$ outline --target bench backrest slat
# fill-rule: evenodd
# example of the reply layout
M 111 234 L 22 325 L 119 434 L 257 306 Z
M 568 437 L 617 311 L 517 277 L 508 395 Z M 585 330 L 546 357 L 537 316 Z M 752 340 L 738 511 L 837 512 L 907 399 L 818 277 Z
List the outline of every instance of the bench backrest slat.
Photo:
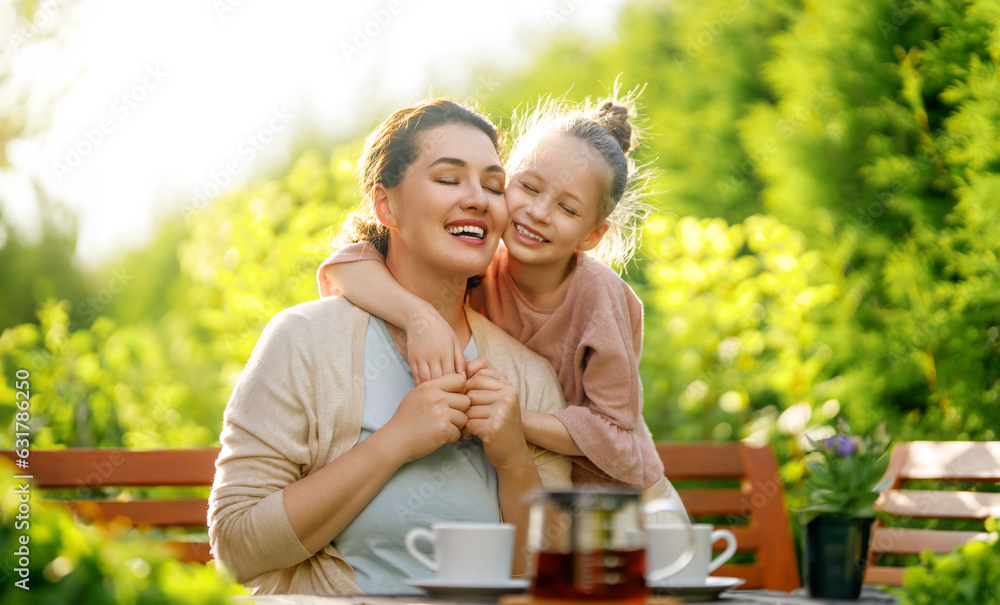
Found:
M 29 466 L 25 473 L 33 475 L 37 486 L 43 488 L 69 488 L 115 486 L 174 486 L 211 485 L 215 471 L 214 464 L 220 448 L 201 448 L 166 450 L 131 450 L 114 448 L 98 449 L 73 448 L 62 450 L 31 450 L 27 460 Z M 13 452 L 6 451 L 1 453 L 12 460 Z
M 106 522 L 122 517 L 130 520 L 134 525 L 156 527 L 205 527 L 208 510 L 208 500 L 200 497 L 190 499 L 162 500 L 139 500 L 123 502 L 114 501 L 82 500 L 67 501 L 67 506 L 78 515 L 91 521 Z
M 73 448 L 60 450 L 31 450 L 27 459 L 29 467 L 18 472 L 32 477 L 36 488 L 42 490 L 76 489 L 88 494 L 101 487 L 153 487 L 212 486 L 215 470 L 214 464 L 220 448 L 207 448 L 147 450 Z M 164 528 L 175 527 L 206 527 L 208 504 L 207 498 L 180 497 L 161 500 L 148 499 L 127 501 L 86 499 L 78 498 L 57 501 L 83 519 L 96 522 L 109 522 L 117 518 L 125 518 L 136 526 Z M 169 542 L 183 561 L 206 562 L 212 559 L 206 542 Z M 13 451 L 0 451 L 1 455 L 13 461 L 17 457 Z
M 747 581 L 741 588 L 760 588 L 789 591 L 800 587 L 798 565 L 789 519 L 785 506 L 784 487 L 778 475 L 777 460 L 772 446 L 753 447 L 740 443 L 707 443 L 657 443 L 657 450 L 664 464 L 666 477 L 678 484 L 678 492 L 692 518 L 724 516 L 733 520 L 731 525 L 716 524 L 734 532 L 737 537 L 738 552 L 752 552 L 756 559 L 753 563 L 725 564 L 712 575 L 743 578 Z M 739 482 L 739 487 L 703 487 L 701 483 L 720 480 L 727 483 Z M 688 481 L 699 482 L 697 487 L 685 488 L 683 484 Z
M 901 442 L 894 447 L 883 482 L 889 486 L 879 496 L 874 509 L 887 515 L 907 519 L 907 525 L 914 519 L 962 519 L 979 521 L 1000 514 L 1000 494 L 974 491 L 948 490 L 954 483 L 995 483 L 1000 481 L 1000 442 L 939 441 Z M 881 517 L 874 523 L 865 578 L 865 583 L 882 583 L 901 585 L 905 567 L 883 564 L 882 555 L 913 555 L 928 550 L 940 554 L 948 552 L 968 540 L 985 537 L 985 531 L 958 531 L 946 529 L 888 527 Z M 910 481 L 940 481 L 945 488 L 938 491 L 906 489 Z

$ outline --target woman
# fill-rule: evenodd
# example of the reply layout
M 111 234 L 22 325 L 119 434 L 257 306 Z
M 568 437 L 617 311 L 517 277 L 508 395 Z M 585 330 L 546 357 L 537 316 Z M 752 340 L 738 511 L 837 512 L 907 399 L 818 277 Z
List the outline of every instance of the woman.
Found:
M 455 331 L 471 359 L 465 375 L 449 374 L 416 387 L 400 352 L 406 352 L 403 332 L 338 297 L 299 305 L 278 314 L 265 329 L 227 406 L 209 512 L 210 534 L 214 555 L 235 572 L 237 579 L 261 593 L 342 594 L 364 592 L 412 592 L 405 580 L 429 573 L 407 555 L 402 540 L 409 529 L 439 521 L 501 521 L 515 523 L 522 556 L 527 512 L 521 499 L 532 490 L 570 485 L 567 459 L 525 443 L 520 424 L 520 408 L 549 413 L 565 404 L 551 365 L 462 304 L 467 279 L 486 269 L 508 220 L 503 197 L 504 173 L 498 156 L 496 130 L 488 120 L 458 103 L 434 99 L 393 114 L 368 139 L 358 167 L 362 190 L 370 207 L 348 224 L 349 240 L 365 237 L 381 246 L 390 272 L 405 288 L 434 305 Z M 515 574 L 525 570 L 525 557 L 515 556 Z

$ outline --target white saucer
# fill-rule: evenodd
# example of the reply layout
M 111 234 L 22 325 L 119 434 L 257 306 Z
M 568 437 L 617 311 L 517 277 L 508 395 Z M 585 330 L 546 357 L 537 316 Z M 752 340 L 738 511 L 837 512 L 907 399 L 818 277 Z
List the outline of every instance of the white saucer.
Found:
M 452 581 L 443 581 L 436 578 L 407 580 L 407 584 L 425 590 L 431 597 L 446 599 L 457 599 L 473 601 L 495 602 L 500 595 L 525 591 L 530 585 L 530 580 L 513 578 L 494 584 L 484 585 L 480 583 L 459 583 Z
M 708 576 L 703 584 L 697 585 L 675 584 L 670 583 L 669 579 L 647 584 L 654 594 L 680 597 L 686 601 L 708 601 L 715 600 L 722 592 L 739 586 L 745 583 L 744 579 L 737 578 Z

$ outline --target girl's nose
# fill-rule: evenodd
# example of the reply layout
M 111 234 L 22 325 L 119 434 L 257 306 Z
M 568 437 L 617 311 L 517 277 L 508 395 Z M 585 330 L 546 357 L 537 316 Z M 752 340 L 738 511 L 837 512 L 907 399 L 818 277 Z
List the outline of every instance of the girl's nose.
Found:
M 535 221 L 541 223 L 547 223 L 549 219 L 549 205 L 544 195 L 539 195 L 533 203 L 526 207 L 527 214 Z

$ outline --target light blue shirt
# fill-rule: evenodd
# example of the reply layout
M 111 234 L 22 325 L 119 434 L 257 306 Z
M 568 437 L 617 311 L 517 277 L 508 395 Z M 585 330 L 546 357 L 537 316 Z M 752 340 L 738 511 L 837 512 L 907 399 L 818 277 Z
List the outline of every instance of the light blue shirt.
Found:
M 358 586 L 367 594 L 406 593 L 421 594 L 420 590 L 405 584 L 408 579 L 433 577 L 434 573 L 413 558 L 406 550 L 404 540 L 408 531 L 416 526 L 429 527 L 435 522 L 500 522 L 500 514 L 496 474 L 477 438 L 443 446 L 425 457 L 402 466 L 351 523 L 333 540 L 333 544 L 355 571 Z M 367 326 L 364 354 L 365 383 L 364 409 L 359 443 L 389 421 L 405 395 L 413 389 L 412 373 L 395 346 L 383 320 L 372 315 Z M 463 353 L 471 360 L 478 356 L 476 344 L 473 338 Z

